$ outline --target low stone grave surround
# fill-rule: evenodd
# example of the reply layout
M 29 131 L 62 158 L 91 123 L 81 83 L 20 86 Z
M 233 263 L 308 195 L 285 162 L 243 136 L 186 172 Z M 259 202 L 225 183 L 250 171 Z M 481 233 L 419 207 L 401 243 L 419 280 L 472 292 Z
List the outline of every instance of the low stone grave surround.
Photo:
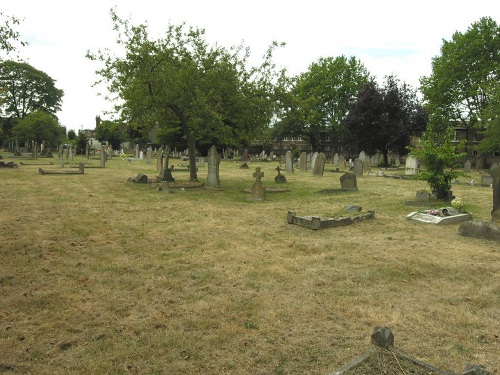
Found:
M 424 223 L 429 223 L 439 225 L 452 224 L 467 221 L 472 219 L 472 215 L 469 213 L 461 213 L 453 207 L 445 207 L 435 210 L 426 210 L 423 212 L 419 212 L 415 211 L 407 215 L 407 219 L 408 219 Z
M 288 224 L 293 224 L 305 227 L 310 229 L 317 230 L 331 227 L 335 227 L 349 225 L 359 222 L 376 218 L 375 217 L 375 211 L 368 211 L 368 213 L 359 215 L 353 217 L 349 217 L 331 218 L 323 219 L 319 216 L 297 216 L 295 211 L 288 211 L 287 220 Z
M 84 165 L 83 163 L 79 163 L 78 169 L 77 171 L 73 170 L 45 170 L 41 168 L 39 168 L 39 173 L 43 175 L 69 175 L 84 174 Z
M 331 375 L 351 375 L 384 374 L 404 374 L 427 375 L 459 375 L 447 370 L 440 369 L 417 359 L 407 354 L 400 349 L 394 346 L 394 336 L 390 328 L 376 326 L 371 336 L 371 341 L 372 347 L 368 352 L 354 359 L 350 362 L 334 371 Z M 482 364 L 466 364 L 461 375 L 491 375 Z

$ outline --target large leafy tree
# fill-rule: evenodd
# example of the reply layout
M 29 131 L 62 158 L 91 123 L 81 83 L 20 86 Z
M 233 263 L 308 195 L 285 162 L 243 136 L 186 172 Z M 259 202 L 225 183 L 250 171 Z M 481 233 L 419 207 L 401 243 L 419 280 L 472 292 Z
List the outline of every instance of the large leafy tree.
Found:
M 308 71 L 289 81 L 289 94 L 284 97 L 283 103 L 284 111 L 280 114 L 281 120 L 276 127 L 277 135 L 299 135 L 308 140 L 314 149 L 319 149 L 319 139 L 321 133 L 326 132 L 331 133 L 334 147 L 345 142 L 346 133 L 343 127 L 342 121 L 356 97 L 363 84 L 370 80 L 369 72 L 360 61 L 353 57 L 348 58 L 344 55 L 336 57 L 321 58 L 316 62 L 311 64 Z
M 357 147 L 369 153 L 380 151 L 383 155 L 384 165 L 388 167 L 388 151 L 403 153 L 410 144 L 412 136 L 421 134 L 426 129 L 427 116 L 414 90 L 408 85 L 400 81 L 393 75 L 385 77 L 384 87 L 379 88 L 374 81 L 365 84 L 359 93 L 357 99 L 350 109 L 344 120 L 344 125 L 349 132 Z
M 204 30 L 180 25 L 169 25 L 164 38 L 150 39 L 146 25 L 130 26 L 128 21 L 120 19 L 112 9 L 112 17 L 115 29 L 121 33 L 117 42 L 125 48 L 125 57 L 116 57 L 108 51 L 101 51 L 96 55 L 88 54 L 88 58 L 101 60 L 105 67 L 98 72 L 108 84 L 108 89 L 123 101 L 118 107 L 125 121 L 131 126 L 149 131 L 157 122 L 162 126 L 181 127 L 189 152 L 191 180 L 197 180 L 195 153 L 197 141 L 212 139 L 229 146 L 237 146 L 245 140 L 251 139 L 258 127 L 268 126 L 273 113 L 274 66 L 271 60 L 273 48 L 270 48 L 261 66 L 247 69 L 248 50 L 241 46 L 228 50 L 218 45 L 211 46 L 205 41 Z
M 61 105 L 63 94 L 63 90 L 58 89 L 55 85 L 55 80 L 45 73 L 36 69 L 27 63 L 11 61 L 4 61 L 0 63 L 0 85 L 3 89 L 0 95 L 2 96 L 0 101 L 6 115 L 10 117 L 23 118 L 31 112 L 41 110 L 53 115 L 61 109 Z
M 442 126 L 449 126 L 454 123 L 464 126 L 468 129 L 482 125 L 482 112 L 489 104 L 487 90 L 491 83 L 500 80 L 500 29 L 497 23 L 490 17 L 484 17 L 471 25 L 465 33 L 455 32 L 450 40 L 444 40 L 441 49 L 441 55 L 434 57 L 432 61 L 432 72 L 430 76 L 421 78 L 421 90 L 424 96 L 425 106 L 427 110 L 433 118 L 433 122 Z
M 120 149 L 121 143 L 125 141 L 128 135 L 122 130 L 123 126 L 119 123 L 107 120 L 104 121 L 100 122 L 96 129 L 96 138 L 101 142 L 107 142 L 111 145 L 114 150 Z
M 14 137 L 18 139 L 25 139 L 37 142 L 40 145 L 44 140 L 47 145 L 56 146 L 65 137 L 64 130 L 59 124 L 57 118 L 53 115 L 40 110 L 31 113 L 19 120 L 12 130 Z
M 481 112 L 481 117 L 484 128 L 482 135 L 482 139 L 477 149 L 482 152 L 489 152 L 500 151 L 500 82 L 494 82 L 487 88 L 488 106 Z

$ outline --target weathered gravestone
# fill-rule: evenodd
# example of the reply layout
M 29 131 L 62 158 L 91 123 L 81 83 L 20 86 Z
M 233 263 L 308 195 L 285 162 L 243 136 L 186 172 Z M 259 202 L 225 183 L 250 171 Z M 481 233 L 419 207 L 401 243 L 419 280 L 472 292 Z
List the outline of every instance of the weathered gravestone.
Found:
M 299 161 L 299 165 L 300 171 L 305 172 L 307 171 L 307 156 L 306 152 L 302 152 L 300 155 Z
M 315 164 L 313 170 L 313 175 L 318 176 L 323 176 L 326 161 L 326 157 L 324 153 L 319 153 L 316 158 L 315 160 Z
M 416 175 L 418 171 L 418 167 L 417 160 L 416 158 L 410 155 L 409 154 L 406 158 L 405 173 L 405 175 Z
M 253 199 L 260 200 L 264 200 L 265 198 L 265 188 L 262 184 L 261 179 L 264 175 L 263 171 L 262 173 L 260 167 L 257 167 L 255 172 L 253 173 L 253 177 L 257 178 L 256 179 L 251 189 L 252 197 Z
M 358 190 L 357 183 L 356 175 L 355 175 L 351 173 L 346 173 L 340 177 L 341 189 L 344 190 Z
M 345 170 L 346 168 L 346 162 L 344 156 L 339 156 L 339 170 Z
M 333 163 L 334 167 L 338 167 L 339 165 L 339 154 L 337 153 L 335 153 L 333 157 Z
M 360 158 L 363 162 L 367 157 L 367 156 L 365 152 L 363 151 L 361 151 L 359 155 L 359 160 Z
M 165 152 L 166 156 L 165 161 L 165 166 L 163 167 L 162 168 L 158 177 L 159 181 L 164 182 L 174 182 L 175 180 L 172 175 L 172 173 L 173 165 L 171 170 L 169 167 L 169 160 L 170 150 L 167 146 L 167 148 Z
M 318 156 L 318 152 L 315 152 L 311 157 L 311 169 L 314 170 L 314 168 L 317 156 Z
M 278 165 L 276 169 L 279 175 L 275 176 L 275 182 L 278 183 L 286 183 L 287 181 L 286 177 L 282 174 L 281 173 L 281 167 Z
M 157 164 L 156 169 L 157 171 L 161 171 L 163 168 L 163 163 L 164 153 L 162 148 L 160 148 L 157 152 Z
M 249 154 L 247 149 L 244 149 L 242 152 L 242 161 L 245 162 L 250 160 Z
M 293 163 L 293 159 L 292 154 L 290 150 L 289 149 L 286 153 L 285 158 L 285 164 L 287 173 L 294 173 Z
M 358 158 L 354 161 L 353 171 L 356 176 L 362 176 L 363 174 L 363 160 L 362 160 Z
M 105 168 L 106 159 L 106 155 L 104 146 L 105 145 L 101 144 L 100 155 L 100 166 L 103 168 Z
M 371 170 L 371 162 L 370 158 L 366 157 L 363 162 L 363 172 L 366 173 L 370 172 Z
M 220 187 L 219 168 L 220 161 L 220 157 L 214 144 L 209 150 L 208 161 L 208 174 L 206 184 L 206 186 L 211 187 Z
M 491 174 L 493 179 L 493 209 L 491 215 L 492 213 L 492 221 L 497 222 L 495 223 L 500 223 L 500 167 L 497 167 L 497 168 L 493 170 Z
M 466 160 L 466 162 L 464 164 L 464 173 L 470 173 L 471 171 L 471 162 L 470 160 Z

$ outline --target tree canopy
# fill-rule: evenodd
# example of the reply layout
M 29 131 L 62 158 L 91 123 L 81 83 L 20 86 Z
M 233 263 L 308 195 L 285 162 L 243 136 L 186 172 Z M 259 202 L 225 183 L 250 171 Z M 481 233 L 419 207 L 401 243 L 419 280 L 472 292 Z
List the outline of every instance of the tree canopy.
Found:
M 358 148 L 370 153 L 380 151 L 384 158 L 384 165 L 388 167 L 388 154 L 390 150 L 400 153 L 404 153 L 409 145 L 412 136 L 421 134 L 426 129 L 427 116 L 416 95 L 416 91 L 393 75 L 387 76 L 383 87 L 381 88 L 373 81 L 365 84 L 344 120 L 344 124 Z
M 125 57 L 116 57 L 108 51 L 101 51 L 96 55 L 88 53 L 88 58 L 100 60 L 105 66 L 98 72 L 108 84 L 108 89 L 123 101 L 118 106 L 124 121 L 133 127 L 149 130 L 158 122 L 161 126 L 181 128 L 189 151 L 190 163 L 190 180 L 197 180 L 195 157 L 196 142 L 209 140 L 230 146 L 237 146 L 244 141 L 252 138 L 257 129 L 268 126 L 273 114 L 273 80 L 276 76 L 271 58 L 274 45 L 268 51 L 261 66 L 248 69 L 247 64 L 249 49 L 241 46 L 228 50 L 218 45 L 211 46 L 206 42 L 204 30 L 183 25 L 169 25 L 164 38 L 150 39 L 146 25 L 130 26 L 128 21 L 120 19 L 112 9 L 111 14 L 115 29 L 119 31 L 118 44 L 125 47 Z
M 44 141 L 49 145 L 56 146 L 65 137 L 64 130 L 59 124 L 57 118 L 53 115 L 40 110 L 30 113 L 22 119 L 19 120 L 12 130 L 12 134 L 18 139 L 25 139 L 34 141 L 40 144 Z
M 0 63 L 0 86 L 4 89 L 0 94 L 3 111 L 8 117 L 23 118 L 28 114 L 35 111 L 41 110 L 54 115 L 61 109 L 62 98 L 64 94 L 62 90 L 56 88 L 54 79 L 45 73 L 24 62 L 4 61 Z
M 465 33 L 455 32 L 449 41 L 443 39 L 443 43 L 441 47 L 441 55 L 434 57 L 432 61 L 432 72 L 430 76 L 421 78 L 421 90 L 424 96 L 426 109 L 434 119 L 435 124 L 440 123 L 442 127 L 446 127 L 453 123 L 459 123 L 464 126 L 471 128 L 481 123 L 481 112 L 490 104 L 486 93 L 492 82 L 500 80 L 500 29 L 496 22 L 490 17 L 484 17 L 472 24 Z
M 122 130 L 123 126 L 119 123 L 107 120 L 101 122 L 96 128 L 96 138 L 101 142 L 109 142 L 113 149 L 117 150 L 120 149 L 121 143 L 124 142 L 127 136 L 125 132 Z
M 370 78 L 369 72 L 360 61 L 353 57 L 348 58 L 343 56 L 322 58 L 310 65 L 308 71 L 288 81 L 290 88 L 288 94 L 284 96 L 282 113 L 280 114 L 281 120 L 276 124 L 275 135 L 279 137 L 285 135 L 300 136 L 308 140 L 315 150 L 319 150 L 319 134 L 325 132 L 330 133 L 335 141 L 337 146 L 345 140 L 346 134 L 342 125 L 342 121 L 355 99 L 358 92 Z
M 0 53 L 0 61 L 4 60 L 2 54 L 8 55 L 13 52 L 17 51 L 18 47 L 27 45 L 27 42 L 21 41 L 19 33 L 15 28 L 16 26 L 20 24 L 20 19 L 16 17 L 7 15 L 3 12 L 0 12 Z

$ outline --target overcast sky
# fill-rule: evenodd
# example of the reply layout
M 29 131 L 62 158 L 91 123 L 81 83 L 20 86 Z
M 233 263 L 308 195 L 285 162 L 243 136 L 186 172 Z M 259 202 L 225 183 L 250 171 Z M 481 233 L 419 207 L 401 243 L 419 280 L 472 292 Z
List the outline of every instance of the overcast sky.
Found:
M 55 79 L 57 88 L 64 90 L 62 111 L 57 114 L 61 123 L 69 129 L 94 129 L 97 114 L 104 119 L 112 119 L 103 113 L 112 107 L 109 103 L 97 95 L 100 90 L 91 87 L 96 78 L 95 71 L 99 66 L 85 58 L 86 50 L 96 52 L 100 48 L 117 49 L 109 11 L 114 5 L 120 18 L 131 18 L 132 24 L 148 23 L 151 36 L 160 37 L 169 24 L 185 24 L 205 29 L 208 41 L 228 48 L 242 43 L 249 46 L 256 61 L 260 61 L 261 56 L 272 41 L 286 42 L 286 47 L 275 54 L 275 62 L 293 74 L 305 72 L 310 64 L 322 57 L 356 56 L 379 81 L 386 75 L 393 74 L 417 89 L 420 77 L 431 74 L 431 58 L 439 54 L 443 38 L 449 41 L 455 31 L 465 32 L 471 24 L 488 15 L 500 24 L 500 2 L 496 0 L 477 0 L 465 3 L 454 0 L 424 0 L 411 2 L 399 0 L 360 0 L 356 1 L 316 0 L 301 1 L 269 0 L 238 1 L 233 0 L 105 0 L 71 1 L 67 0 L 19 0 L 2 1 L 0 12 L 23 19 L 21 25 L 16 28 L 30 45 L 22 48 L 20 54 L 28 63 Z

